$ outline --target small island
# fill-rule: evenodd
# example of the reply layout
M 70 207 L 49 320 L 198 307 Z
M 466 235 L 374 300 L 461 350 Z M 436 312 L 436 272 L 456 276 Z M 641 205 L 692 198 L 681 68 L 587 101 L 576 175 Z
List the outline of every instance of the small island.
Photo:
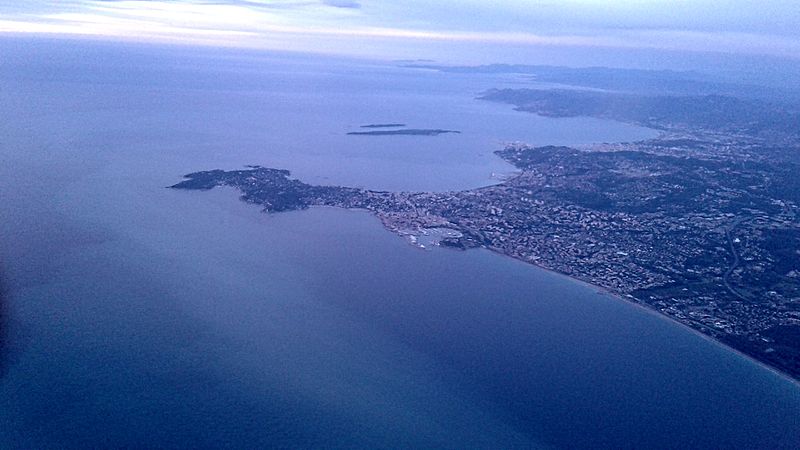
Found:
M 377 124 L 372 124 L 362 125 L 359 127 L 364 128 L 396 128 L 405 127 L 406 125 L 407 124 L 399 123 L 381 123 Z
M 384 130 L 364 131 L 348 132 L 347 135 L 376 136 L 412 135 L 413 136 L 436 136 L 449 133 L 460 134 L 460 131 L 440 129 L 399 129 L 397 130 Z

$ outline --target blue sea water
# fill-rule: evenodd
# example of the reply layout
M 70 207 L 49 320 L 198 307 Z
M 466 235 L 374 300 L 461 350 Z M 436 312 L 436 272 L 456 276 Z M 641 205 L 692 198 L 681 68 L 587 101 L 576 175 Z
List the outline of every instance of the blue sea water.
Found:
M 0 263 L 7 290 L 0 373 L 0 448 L 209 447 L 685 448 L 689 447 L 792 448 L 800 435 L 800 388 L 772 372 L 661 317 L 563 277 L 486 251 L 421 251 L 383 229 L 378 221 L 364 212 L 322 208 L 269 216 L 238 200 L 235 191 L 186 192 L 164 189 L 189 171 L 257 164 L 288 169 L 303 181 L 384 189 L 447 190 L 483 186 L 514 170 L 491 153 L 505 142 L 521 140 L 535 144 L 568 144 L 639 139 L 654 135 L 653 131 L 595 119 L 546 119 L 473 99 L 482 89 L 531 84 L 523 78 L 458 75 L 395 68 L 392 64 L 287 54 L 4 38 L 0 43 Z M 399 121 L 414 127 L 457 129 L 459 135 L 383 137 L 346 136 L 362 124 Z

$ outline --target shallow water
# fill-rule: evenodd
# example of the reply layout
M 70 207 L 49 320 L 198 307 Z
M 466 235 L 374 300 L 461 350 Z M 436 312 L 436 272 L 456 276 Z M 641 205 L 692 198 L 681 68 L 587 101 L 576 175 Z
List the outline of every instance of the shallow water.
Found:
M 187 192 L 163 189 L 189 171 L 257 164 L 287 168 L 304 181 L 388 189 L 461 189 L 493 183 L 492 174 L 513 170 L 491 153 L 504 141 L 523 140 L 537 144 L 630 140 L 654 135 L 652 131 L 599 120 L 541 118 L 472 99 L 478 91 L 522 80 L 461 77 L 354 61 L 132 46 L 5 40 L 0 46 L 9 57 L 0 62 L 0 256 L 9 287 L 6 371 L 0 382 L 0 443 L 8 447 L 174 446 L 509 447 L 791 447 L 800 433 L 800 388 L 779 376 L 675 324 L 561 276 L 484 251 L 421 251 L 386 231 L 367 213 L 324 208 L 269 216 L 237 200 L 234 191 Z M 365 137 L 344 135 L 364 123 L 404 122 L 413 127 L 461 129 L 462 134 L 433 137 Z

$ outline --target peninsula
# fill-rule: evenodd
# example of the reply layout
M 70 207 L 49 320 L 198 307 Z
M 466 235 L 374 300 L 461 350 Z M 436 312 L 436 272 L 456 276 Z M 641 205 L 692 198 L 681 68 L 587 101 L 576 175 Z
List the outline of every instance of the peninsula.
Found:
M 245 170 L 192 172 L 172 188 L 204 190 L 229 185 L 241 191 L 243 200 L 260 206 L 269 213 L 319 206 L 365 209 L 378 217 L 386 228 L 413 241 L 435 230 L 439 245 L 457 249 L 484 248 L 600 286 L 630 301 L 647 306 L 800 380 L 800 186 L 799 141 L 786 124 L 795 115 L 772 106 L 714 97 L 690 104 L 688 99 L 649 98 L 637 109 L 617 109 L 620 99 L 608 94 L 503 90 L 487 92 L 483 98 L 515 104 L 518 109 L 553 116 L 579 115 L 580 110 L 633 123 L 646 122 L 663 131 L 659 138 L 639 142 L 589 145 L 579 148 L 509 144 L 494 153 L 519 169 L 514 177 L 493 186 L 454 192 L 388 192 L 348 187 L 311 185 L 292 178 L 289 171 L 253 166 Z M 622 99 L 632 105 L 638 100 L 628 94 Z

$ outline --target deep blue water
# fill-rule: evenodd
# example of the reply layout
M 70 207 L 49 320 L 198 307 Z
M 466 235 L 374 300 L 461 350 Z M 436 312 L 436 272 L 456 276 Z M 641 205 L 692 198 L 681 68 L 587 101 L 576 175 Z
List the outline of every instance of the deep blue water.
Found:
M 0 266 L 9 292 L 0 395 L 0 447 L 259 447 L 268 446 L 389 447 L 792 448 L 800 435 L 800 388 L 783 378 L 667 320 L 558 275 L 484 251 L 421 251 L 386 231 L 367 213 L 323 208 L 269 216 L 237 200 L 234 191 L 184 192 L 163 189 L 189 171 L 257 164 L 287 168 L 304 181 L 395 189 L 459 189 L 484 185 L 513 169 L 491 154 L 506 141 L 565 144 L 636 139 L 653 135 L 649 130 L 598 120 L 541 118 L 472 99 L 482 89 L 525 83 L 524 79 L 459 76 L 397 69 L 388 64 L 275 54 L 7 39 L 0 42 Z M 344 135 L 365 123 L 404 122 L 411 126 L 462 130 L 459 136 L 375 138 Z

